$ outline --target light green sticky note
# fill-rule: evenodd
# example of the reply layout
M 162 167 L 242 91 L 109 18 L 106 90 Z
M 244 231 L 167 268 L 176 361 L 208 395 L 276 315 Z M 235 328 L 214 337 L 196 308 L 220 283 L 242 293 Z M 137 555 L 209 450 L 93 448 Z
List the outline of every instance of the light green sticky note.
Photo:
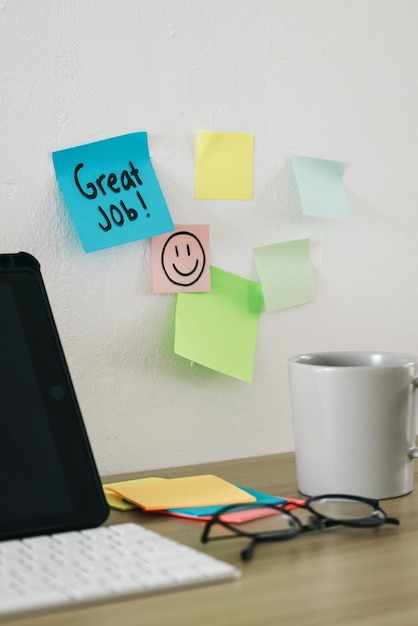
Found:
M 248 382 L 252 382 L 259 316 L 263 306 L 263 297 L 261 285 L 218 268 L 211 266 L 211 291 L 202 293 L 177 293 L 175 337 L 175 353 L 185 358 L 222 373 Z
M 292 156 L 292 165 L 299 191 L 303 214 L 309 216 L 346 220 L 349 219 L 349 208 L 343 184 L 344 162 L 301 156 Z
M 254 139 L 252 134 L 247 133 L 202 132 L 198 134 L 195 170 L 195 198 L 200 199 L 225 200 L 251 200 L 253 193 L 253 147 Z
M 299 305 L 313 300 L 315 296 L 315 289 L 314 276 L 310 258 L 309 239 L 299 239 L 272 244 L 254 248 L 253 253 L 255 263 L 263 292 L 266 313 Z

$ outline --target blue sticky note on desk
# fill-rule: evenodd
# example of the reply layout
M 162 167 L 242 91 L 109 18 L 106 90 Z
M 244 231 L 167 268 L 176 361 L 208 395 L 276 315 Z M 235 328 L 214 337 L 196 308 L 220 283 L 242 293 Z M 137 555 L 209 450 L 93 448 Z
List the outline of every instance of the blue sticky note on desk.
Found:
M 147 132 L 137 132 L 54 152 L 52 156 L 57 179 L 65 201 L 85 251 L 90 252 L 111 247 L 173 231 L 174 225 L 154 170 L 149 153 Z
M 220 510 L 226 506 L 224 503 L 223 505 L 219 505 L 196 507 L 183 508 L 169 509 L 168 512 L 177 515 L 181 515 L 199 518 L 210 517 L 216 514 Z M 256 502 L 260 504 L 270 504 L 274 505 L 287 502 L 285 498 L 275 496 L 241 486 L 239 488 L 254 496 L 256 498 Z

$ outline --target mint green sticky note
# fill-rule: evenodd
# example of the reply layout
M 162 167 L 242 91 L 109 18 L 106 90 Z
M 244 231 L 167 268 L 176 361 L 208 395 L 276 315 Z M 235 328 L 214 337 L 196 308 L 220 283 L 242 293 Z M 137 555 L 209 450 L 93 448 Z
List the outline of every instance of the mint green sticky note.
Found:
M 292 156 L 292 166 L 297 183 L 302 207 L 303 214 L 309 216 L 346 220 L 349 219 L 349 208 L 343 184 L 344 162 L 301 156 Z
M 255 263 L 263 292 L 266 313 L 299 305 L 313 300 L 315 296 L 315 289 L 314 276 L 310 258 L 309 239 L 299 239 L 272 244 L 254 248 L 253 253 Z
M 248 382 L 252 382 L 259 316 L 263 306 L 263 296 L 260 284 L 243 278 L 215 267 L 211 266 L 211 291 L 200 293 L 185 292 L 177 294 L 175 336 L 175 353 L 185 358 L 222 373 Z

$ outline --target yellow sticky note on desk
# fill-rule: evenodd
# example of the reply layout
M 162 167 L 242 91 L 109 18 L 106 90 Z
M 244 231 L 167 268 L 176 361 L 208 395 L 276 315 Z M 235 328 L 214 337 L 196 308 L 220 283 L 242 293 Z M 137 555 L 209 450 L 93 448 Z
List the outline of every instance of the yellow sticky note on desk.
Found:
M 199 476 L 186 477 L 154 481 L 131 481 L 120 484 L 116 487 L 114 483 L 106 487 L 115 492 L 124 499 L 146 510 L 163 510 L 175 508 L 195 507 L 250 502 L 257 500 L 254 496 L 225 480 L 213 475 L 197 475 Z
M 112 508 L 121 511 L 128 511 L 137 508 L 137 506 L 126 500 L 113 489 L 122 488 L 128 484 L 132 485 L 137 483 L 146 481 L 147 482 L 159 481 L 164 480 L 163 478 L 153 477 L 149 477 L 141 479 L 133 479 L 126 481 L 117 482 L 113 483 L 103 484 L 103 488 L 108 505 Z

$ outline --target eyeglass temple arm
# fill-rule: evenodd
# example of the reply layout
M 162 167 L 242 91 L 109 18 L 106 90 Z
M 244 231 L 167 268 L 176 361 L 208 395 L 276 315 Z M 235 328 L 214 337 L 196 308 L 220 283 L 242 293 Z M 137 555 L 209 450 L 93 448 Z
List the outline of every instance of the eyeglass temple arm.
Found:
M 258 543 L 256 538 L 254 537 L 250 542 L 247 547 L 243 549 L 240 553 L 241 559 L 244 561 L 248 561 L 252 560 L 254 552 L 254 549 L 257 543 Z

